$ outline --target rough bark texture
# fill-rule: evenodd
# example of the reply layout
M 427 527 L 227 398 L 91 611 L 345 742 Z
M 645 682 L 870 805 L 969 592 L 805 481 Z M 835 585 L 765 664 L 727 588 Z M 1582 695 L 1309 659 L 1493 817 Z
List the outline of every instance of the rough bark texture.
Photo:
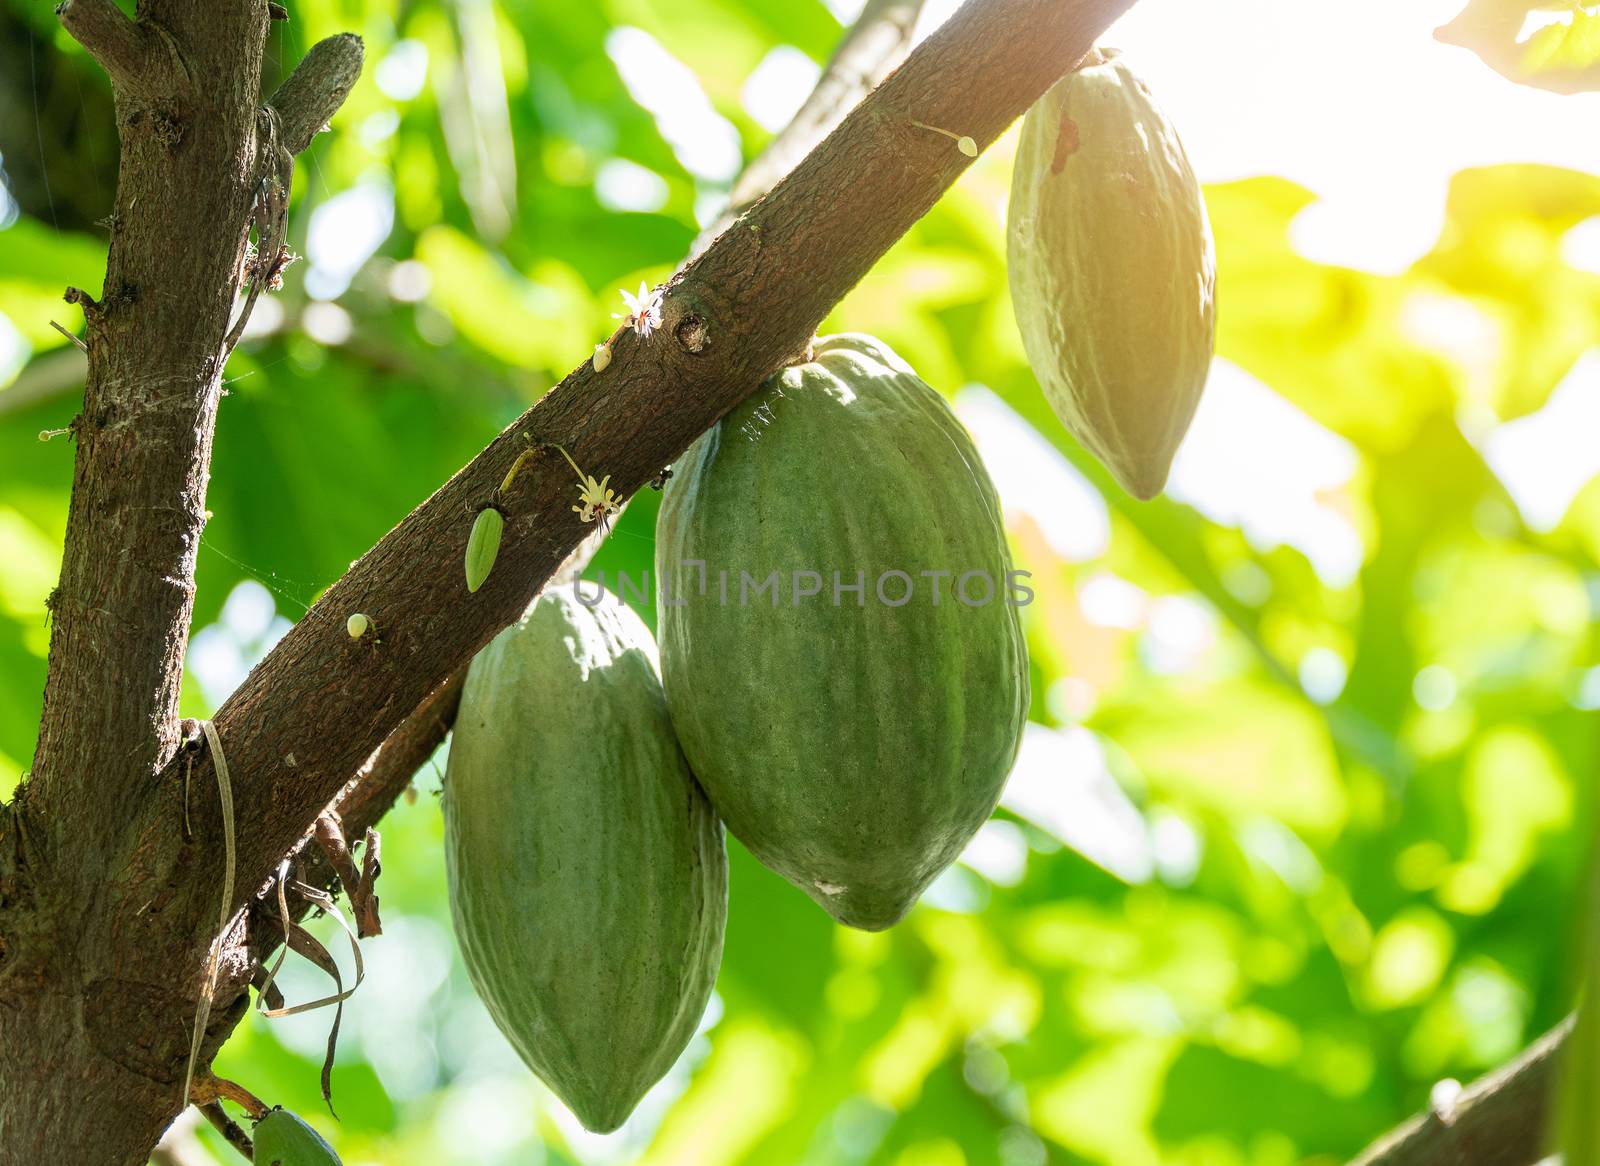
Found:
M 265 1 L 145 0 L 135 22 L 109 0 L 66 0 L 59 17 L 113 78 L 121 153 L 106 280 L 99 295 L 71 288 L 66 299 L 83 307 L 89 353 L 84 408 L 72 427 L 78 449 L 60 585 L 50 599 L 54 630 L 35 762 L 0 840 L 0 1162 L 139 1162 L 180 1104 L 172 1072 L 196 989 L 192 923 L 176 932 L 160 919 L 159 892 L 130 860 L 128 824 L 139 817 L 180 742 L 177 705 L 225 344 L 250 223 L 264 177 L 259 67 L 269 19 Z M 319 61 L 347 79 L 341 88 L 314 77 L 279 103 L 282 123 L 320 126 L 336 109 L 360 65 L 360 43 L 351 39 Z M 214 869 L 203 863 L 194 882 L 216 894 Z M 175 835 L 160 845 L 174 855 L 187 847 Z

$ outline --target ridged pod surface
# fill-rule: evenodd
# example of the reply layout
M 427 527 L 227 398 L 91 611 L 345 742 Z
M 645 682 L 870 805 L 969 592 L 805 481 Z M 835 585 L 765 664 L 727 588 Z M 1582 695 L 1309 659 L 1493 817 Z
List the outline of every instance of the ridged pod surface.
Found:
M 331 1147 L 316 1131 L 296 1115 L 287 1110 L 276 1108 L 267 1113 L 255 1126 L 252 1134 L 254 1166 L 340 1166 L 340 1160 Z
M 527 1063 L 592 1131 L 609 1131 L 619 1126 L 692 1038 L 718 973 L 726 914 L 727 876 L 722 827 L 680 751 L 664 702 L 653 640 L 638 616 L 605 591 L 592 607 L 565 586 L 554 588 L 478 654 L 469 669 L 450 749 L 445 788 L 446 862 L 454 926 L 471 979 L 497 1024 Z
M 1215 344 L 1215 264 L 1213 242 L 1202 193 L 1180 140 L 1144 84 L 1113 49 L 1106 51 L 1050 89 L 1026 114 L 1014 167 L 1008 214 L 1008 270 L 1015 314 L 1030 365 L 1059 418 L 1132 495 L 1147 500 L 1160 492 L 1205 384 Z
M 1029 702 L 1026 654 L 1015 607 L 1006 601 L 1011 565 L 996 495 L 970 438 L 940 396 L 883 344 L 867 336 L 841 335 L 816 342 L 814 360 L 779 373 L 689 449 L 666 488 L 657 527 L 657 574 L 670 589 L 658 602 L 663 676 L 672 715 L 685 751 L 727 827 L 761 860 L 803 889 L 840 922 L 873 931 L 896 923 L 991 813 L 1013 761 Z M 994 584 L 988 602 L 969 604 L 957 598 L 958 576 L 982 572 Z M 968 598 L 979 599 L 984 586 L 973 576 L 964 584 Z M 781 576 L 773 594 L 756 591 L 774 570 Z M 834 590 L 834 571 L 845 588 L 863 582 L 863 593 Z M 706 590 L 698 587 L 696 560 L 705 562 Z M 728 571 L 728 599 L 722 600 L 721 571 Z

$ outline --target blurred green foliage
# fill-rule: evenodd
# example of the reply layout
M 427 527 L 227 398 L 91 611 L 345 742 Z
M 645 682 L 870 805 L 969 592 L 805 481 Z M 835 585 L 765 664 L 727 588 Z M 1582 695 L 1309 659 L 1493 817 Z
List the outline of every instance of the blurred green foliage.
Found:
M 1380 276 L 1308 261 L 1291 244 L 1291 225 L 1314 196 L 1270 176 L 1210 188 L 1223 298 L 1219 373 L 1171 498 L 1134 504 L 1067 438 L 1040 398 L 1013 327 L 1003 260 L 1009 139 L 990 152 L 837 309 L 827 327 L 875 332 L 957 402 L 1001 480 L 1016 555 L 1037 591 L 1025 613 L 1037 696 L 1019 774 L 995 823 L 904 925 L 879 936 L 844 931 L 735 846 L 727 954 L 706 1030 L 629 1126 L 609 1140 L 586 1136 L 515 1060 L 473 997 L 453 948 L 444 896 L 435 765 L 385 823 L 384 936 L 367 944 L 369 979 L 350 1006 L 335 1079 L 338 1124 L 320 1106 L 316 1073 L 329 1014 L 243 1024 L 218 1069 L 318 1124 L 350 1164 L 679 1163 L 1278 1166 L 1339 1161 L 1423 1102 L 1433 1080 L 1492 1067 L 1562 1015 L 1570 1001 L 1569 914 L 1592 830 L 1600 677 L 1600 480 L 1550 522 L 1530 523 L 1486 460 L 1489 436 L 1538 411 L 1600 335 L 1600 275 L 1572 266 L 1563 240 L 1600 213 L 1600 177 L 1532 166 L 1469 170 L 1455 179 L 1439 244 L 1402 276 Z M 367 37 L 369 66 L 348 104 L 297 167 L 290 239 L 307 254 L 228 367 L 201 558 L 186 709 L 203 716 L 324 586 L 614 328 L 619 289 L 668 274 L 732 175 L 719 140 L 748 160 L 767 138 L 741 87 L 772 50 L 823 61 L 841 30 L 820 0 L 644 0 L 567 5 L 304 0 L 272 34 L 267 63 L 275 79 L 318 37 L 351 27 Z M 48 322 L 81 323 L 57 298 L 64 283 L 97 287 L 115 164 L 105 82 L 39 3 L 9 0 L 0 9 L 0 150 L 17 216 L 0 234 L 0 345 L 26 358 L 0 364 L 0 621 L 0 794 L 29 766 L 71 473 L 70 439 L 36 440 L 74 416 L 82 366 Z M 655 495 L 633 502 L 590 571 L 641 577 L 651 561 Z M 1319 483 L 1292 477 L 1300 454 L 1342 467 Z M 290 998 L 322 992 L 314 971 L 291 967 Z

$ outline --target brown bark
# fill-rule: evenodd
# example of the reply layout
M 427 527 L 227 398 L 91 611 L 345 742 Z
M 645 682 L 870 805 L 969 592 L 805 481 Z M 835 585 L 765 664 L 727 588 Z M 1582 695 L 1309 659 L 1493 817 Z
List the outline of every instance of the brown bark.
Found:
M 66 299 L 83 307 L 89 360 L 83 411 L 72 426 L 77 448 L 61 582 L 50 600 L 53 628 L 44 705 L 33 769 L 10 810 L 0 858 L 0 1162 L 139 1162 L 179 1105 L 170 1065 L 193 1010 L 192 958 L 166 964 L 174 938 L 151 919 L 139 941 L 128 936 L 127 918 L 156 907 L 157 888 L 128 876 L 126 831 L 179 746 L 177 703 L 225 346 L 248 230 L 265 174 L 261 126 L 273 118 L 296 127 L 331 116 L 360 66 L 360 42 L 343 41 L 272 115 L 260 109 L 260 65 L 268 18 L 265 3 L 146 0 L 134 22 L 109 0 L 65 0 L 59 18 L 113 78 L 121 156 L 106 279 L 99 295 L 69 288 Z M 215 883 L 213 870 L 201 865 L 197 884 Z
M 176 702 L 221 366 L 248 225 L 271 172 L 263 141 L 298 147 L 342 100 L 349 74 L 332 69 L 322 88 L 285 83 L 275 119 L 256 108 L 266 4 L 146 0 L 137 23 L 118 24 L 108 0 L 71 0 L 63 15 L 115 78 L 124 151 L 106 289 L 98 302 L 86 297 L 90 364 L 69 527 L 36 767 L 0 833 L 0 1166 L 43 1161 L 138 1164 L 174 1113 L 219 893 L 221 827 L 210 757 L 180 755 Z M 375 747 L 521 608 L 592 529 L 572 512 L 576 482 L 565 460 L 542 443 L 560 442 L 581 467 L 629 495 L 766 377 L 802 352 L 825 314 L 967 166 L 953 142 L 911 124 L 936 124 L 990 143 L 1134 0 L 973 0 L 666 289 L 663 329 L 648 339 L 624 333 L 604 375 L 584 364 L 401 523 L 328 592 L 218 712 L 215 722 L 233 775 L 240 857 L 233 906 L 244 907 Z M 506 535 L 494 573 L 475 596 L 465 592 L 461 564 L 471 518 L 521 451 L 538 451 L 505 499 Z M 207 1058 L 238 1018 L 250 972 L 251 920 L 233 926 L 205 1051 Z M 374 618 L 383 636 L 351 641 L 343 622 L 355 610 Z M 427 732 L 400 738 L 390 756 L 423 748 Z M 365 798 L 380 785 L 369 776 L 345 796 Z

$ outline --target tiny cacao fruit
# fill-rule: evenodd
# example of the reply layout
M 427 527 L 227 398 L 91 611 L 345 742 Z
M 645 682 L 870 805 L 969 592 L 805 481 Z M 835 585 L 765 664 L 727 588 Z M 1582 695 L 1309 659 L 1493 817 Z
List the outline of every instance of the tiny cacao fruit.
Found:
M 1215 326 L 1215 263 L 1212 236 L 1201 190 L 1178 136 L 1145 85 L 1113 49 L 1090 54 L 1083 66 L 1057 83 L 1027 112 L 1015 161 L 1008 214 L 1008 269 L 1015 315 L 1029 363 L 1052 407 L 1068 430 L 1136 497 L 1147 500 L 1160 492 L 1201 396 L 1213 355 Z
M 330 1145 L 310 1126 L 290 1111 L 275 1107 L 257 1122 L 252 1133 L 254 1166 L 340 1166 L 340 1160 Z
M 504 526 L 504 516 L 495 506 L 489 505 L 478 511 L 471 529 L 465 555 L 465 574 L 468 593 L 476 593 L 490 573 L 497 557 Z

